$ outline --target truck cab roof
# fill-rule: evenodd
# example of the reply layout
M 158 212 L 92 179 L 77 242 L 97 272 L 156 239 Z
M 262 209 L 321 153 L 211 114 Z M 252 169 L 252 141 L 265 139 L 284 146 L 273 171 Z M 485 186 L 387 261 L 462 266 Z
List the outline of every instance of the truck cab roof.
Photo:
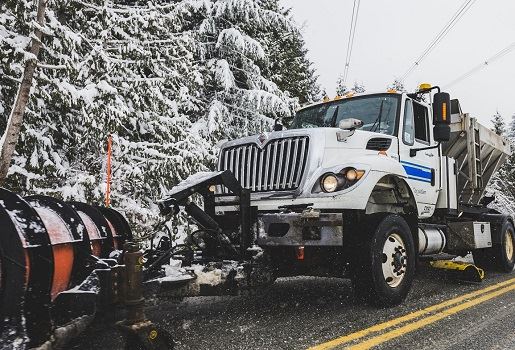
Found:
M 393 90 L 388 90 L 386 91 L 377 91 L 371 92 L 357 93 L 349 92 L 342 96 L 338 95 L 331 99 L 327 97 L 323 100 L 301 106 L 296 112 L 315 106 L 320 105 L 332 103 L 336 101 L 340 101 L 344 99 L 348 99 L 365 96 L 384 94 L 401 95 L 408 95 L 411 93 L 404 92 L 400 92 Z M 431 105 L 423 101 L 417 101 L 420 103 L 428 107 Z

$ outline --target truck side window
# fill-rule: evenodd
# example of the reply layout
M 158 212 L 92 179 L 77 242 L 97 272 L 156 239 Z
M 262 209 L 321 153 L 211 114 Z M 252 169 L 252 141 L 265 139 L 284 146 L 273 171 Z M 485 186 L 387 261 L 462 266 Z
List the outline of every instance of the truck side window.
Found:
M 413 105 L 411 100 L 407 99 L 405 103 L 404 115 L 403 126 L 403 142 L 408 145 L 413 145 L 414 141 L 414 137 L 415 131 L 414 126 L 414 122 Z
M 429 129 L 428 112 L 427 108 L 420 104 L 413 102 L 414 121 L 415 127 L 415 139 L 419 141 L 425 142 L 429 142 Z

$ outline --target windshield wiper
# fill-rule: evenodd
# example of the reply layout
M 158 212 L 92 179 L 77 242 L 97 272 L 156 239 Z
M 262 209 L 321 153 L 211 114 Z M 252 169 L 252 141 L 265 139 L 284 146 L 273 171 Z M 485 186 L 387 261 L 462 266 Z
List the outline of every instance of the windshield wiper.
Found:
M 383 109 L 384 100 L 382 100 L 381 103 L 379 112 L 378 116 L 375 121 L 370 130 L 372 132 L 373 132 L 375 131 L 374 126 L 375 128 L 377 123 L 377 128 L 379 128 L 380 127 L 382 115 Z

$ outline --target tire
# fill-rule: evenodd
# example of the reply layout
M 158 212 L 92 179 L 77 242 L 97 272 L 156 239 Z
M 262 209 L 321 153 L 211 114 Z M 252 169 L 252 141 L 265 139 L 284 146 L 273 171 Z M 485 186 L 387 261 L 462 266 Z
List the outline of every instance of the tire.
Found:
M 494 242 L 491 248 L 475 250 L 473 254 L 474 261 L 477 266 L 486 270 L 510 273 L 509 272 L 513 271 L 515 264 L 515 230 L 513 224 L 505 217 L 501 225 L 491 234 L 496 236 L 492 237 Z
M 355 297 L 372 305 L 383 307 L 387 307 L 400 304 L 406 297 L 411 288 L 416 266 L 416 256 L 413 238 L 408 224 L 401 216 L 394 214 L 374 214 L 365 218 L 366 223 L 361 226 L 359 230 L 355 230 L 351 247 L 354 252 L 351 258 L 350 271 Z

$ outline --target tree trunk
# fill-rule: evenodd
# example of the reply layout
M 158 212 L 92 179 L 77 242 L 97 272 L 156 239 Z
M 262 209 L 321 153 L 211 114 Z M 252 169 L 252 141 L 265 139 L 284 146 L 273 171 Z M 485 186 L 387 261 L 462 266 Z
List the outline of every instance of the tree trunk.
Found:
M 32 40 L 30 51 L 31 57 L 26 62 L 22 80 L 8 121 L 6 129 L 0 141 L 0 185 L 4 183 L 7 176 L 13 154 L 18 140 L 26 105 L 28 101 L 34 73 L 37 65 L 37 57 L 42 46 L 41 41 L 43 34 L 38 28 L 35 28 L 35 36 Z M 48 0 L 39 0 L 37 14 L 37 22 L 41 28 L 45 25 L 45 11 Z

